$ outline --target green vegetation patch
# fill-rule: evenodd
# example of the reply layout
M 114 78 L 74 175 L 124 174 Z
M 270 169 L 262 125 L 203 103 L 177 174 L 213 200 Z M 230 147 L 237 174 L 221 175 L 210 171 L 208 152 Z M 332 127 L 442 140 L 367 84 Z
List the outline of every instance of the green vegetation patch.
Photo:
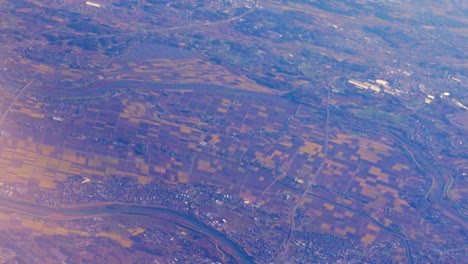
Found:
M 390 124 L 403 124 L 407 123 L 406 119 L 403 118 L 393 113 L 372 109 L 366 108 L 368 109 L 355 109 L 351 110 L 352 113 L 357 116 L 366 119 L 371 119 Z

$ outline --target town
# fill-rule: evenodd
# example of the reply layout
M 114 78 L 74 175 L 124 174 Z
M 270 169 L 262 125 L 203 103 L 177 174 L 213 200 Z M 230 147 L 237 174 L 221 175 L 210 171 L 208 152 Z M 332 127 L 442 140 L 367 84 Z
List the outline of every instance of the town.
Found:
M 457 28 L 462 23 L 455 4 L 446 2 L 454 16 L 437 16 L 433 23 L 407 3 L 380 1 L 215 1 L 89 1 L 37 3 L 29 0 L 2 1 L 2 13 L 11 14 L 0 32 L 5 44 L 0 56 L 0 185 L 0 237 L 0 259 L 22 262 L 49 262 L 144 263 L 153 261 L 181 263 L 323 263 L 336 262 L 397 263 L 458 262 L 466 256 L 465 238 L 466 220 L 466 98 L 462 51 L 463 35 Z M 447 39 L 438 45 L 420 45 L 436 37 Z M 29 246 L 17 250 L 21 242 Z

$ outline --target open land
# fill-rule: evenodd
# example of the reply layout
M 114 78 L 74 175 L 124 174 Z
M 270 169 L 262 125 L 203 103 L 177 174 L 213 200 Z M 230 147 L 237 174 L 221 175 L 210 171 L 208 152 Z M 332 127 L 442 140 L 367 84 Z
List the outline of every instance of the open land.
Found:
M 413 1 L 275 1 L 271 0 L 219 1 L 49 1 L 19 0 L 0 2 L 0 44 L 0 218 L 0 261 L 12 263 L 84 263 L 216 263 L 461 263 L 467 256 L 467 130 L 466 55 L 467 22 L 463 15 L 467 8 L 463 1 L 443 1 L 422 6 Z

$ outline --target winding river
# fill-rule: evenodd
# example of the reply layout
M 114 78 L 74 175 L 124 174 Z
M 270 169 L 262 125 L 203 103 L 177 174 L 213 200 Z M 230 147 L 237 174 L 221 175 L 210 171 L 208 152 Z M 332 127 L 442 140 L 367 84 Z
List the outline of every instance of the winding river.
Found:
M 253 258 L 239 245 L 220 232 L 194 218 L 171 209 L 138 205 L 118 203 L 107 203 L 96 205 L 82 205 L 66 207 L 50 207 L 26 201 L 12 199 L 8 197 L 0 197 L 0 208 L 14 211 L 20 214 L 33 216 L 48 219 L 65 220 L 105 216 L 115 216 L 119 215 L 138 216 L 143 216 L 165 221 L 181 227 L 204 236 L 213 241 L 225 254 L 229 255 L 239 263 L 254 263 Z

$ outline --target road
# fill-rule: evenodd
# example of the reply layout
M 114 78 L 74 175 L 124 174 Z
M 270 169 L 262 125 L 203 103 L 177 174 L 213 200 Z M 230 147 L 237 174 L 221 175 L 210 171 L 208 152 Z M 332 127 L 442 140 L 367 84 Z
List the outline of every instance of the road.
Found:
M 291 223 L 288 235 L 284 244 L 284 249 L 282 253 L 279 258 L 282 263 L 286 260 L 284 258 L 287 256 L 292 235 L 296 228 L 295 218 L 296 212 L 299 206 L 301 206 L 304 200 L 309 193 L 311 188 L 315 181 L 309 180 L 307 186 L 305 190 L 301 195 L 297 202 L 294 206 L 290 211 L 289 216 Z M 328 155 L 329 131 L 330 123 L 330 103 L 331 89 L 329 86 L 327 89 L 326 120 L 325 123 L 325 140 L 323 148 L 323 158 L 319 166 L 314 174 L 314 178 L 317 178 L 320 174 L 326 162 Z
M 32 79 L 24 86 L 23 87 L 18 93 L 13 100 L 9 106 L 3 114 L 0 119 L 0 128 L 3 124 L 3 123 L 7 116 L 13 106 L 17 101 L 19 98 L 29 86 L 33 83 L 34 79 Z

